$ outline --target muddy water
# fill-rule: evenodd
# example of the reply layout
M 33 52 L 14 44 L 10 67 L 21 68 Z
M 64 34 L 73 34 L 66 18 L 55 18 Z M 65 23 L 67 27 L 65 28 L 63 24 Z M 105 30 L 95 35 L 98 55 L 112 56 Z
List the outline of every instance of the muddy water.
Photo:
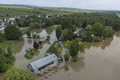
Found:
M 30 48 L 33 48 L 33 45 L 34 39 L 30 39 L 26 38 L 26 35 L 23 35 L 23 39 L 25 40 L 21 41 L 17 41 L 16 44 L 15 42 L 13 46 L 11 46 L 12 49 L 15 54 L 14 55 L 16 59 L 15 66 L 18 67 L 26 68 L 28 63 L 29 63 L 36 60 L 41 58 L 44 57 L 47 50 L 53 42 L 57 40 L 55 30 L 53 27 L 52 29 L 48 30 L 49 29 L 44 29 L 41 31 L 39 33 L 42 39 L 47 37 L 47 35 L 50 35 L 50 38 L 49 43 L 45 43 L 44 46 L 43 44 L 41 49 L 39 49 L 40 54 L 39 52 L 39 55 L 35 56 L 30 60 L 27 59 L 23 56 L 26 54 L 26 50 Z M 4 76 L 4 74 L 0 74 L 0 80 L 3 80 Z
M 83 59 L 79 59 L 79 61 L 75 63 L 71 62 L 67 63 L 68 67 L 68 70 L 63 69 L 58 71 L 57 73 L 53 74 L 51 75 L 53 76 L 49 76 L 47 80 L 120 80 L 120 32 L 119 32 L 117 33 L 116 33 L 113 37 L 106 40 L 102 42 L 98 43 L 90 43 L 89 47 L 86 48 L 85 53 L 84 55 L 83 53 L 84 58 Z
M 39 55 L 35 56 L 30 60 L 27 59 L 23 56 L 26 54 L 26 50 L 30 48 L 33 48 L 33 45 L 34 39 L 30 39 L 26 38 L 26 35 L 22 36 L 24 37 L 24 43 L 23 47 L 19 52 L 14 55 L 16 59 L 16 64 L 14 64 L 18 67 L 26 67 L 28 63 L 29 63 L 36 60 L 41 58 L 44 57 L 47 50 L 52 43 L 57 40 L 55 34 L 55 30 L 51 30 L 53 31 L 49 34 L 45 31 L 47 30 L 42 30 L 40 34 L 41 36 L 42 34 L 41 38 L 42 36 L 42 39 L 47 37 L 47 35 L 50 35 L 50 39 L 49 42 L 51 43 L 46 43 L 41 47 L 43 48 L 39 49 L 39 53 L 40 51 Z
M 96 43 L 89 43 L 88 47 L 86 47 L 85 53 L 81 55 L 85 57 L 80 59 L 79 60 L 79 61 L 75 63 L 73 62 L 69 62 L 64 65 L 66 65 L 68 66 L 67 70 L 63 69 L 59 70 L 54 74 L 50 75 L 52 76 L 47 76 L 47 79 L 45 80 L 120 80 L 120 32 L 117 32 L 112 38 L 108 38 L 108 39 L 102 42 Z M 32 48 L 32 42 L 35 40 L 31 39 L 24 38 L 24 42 L 20 42 L 21 45 L 15 44 L 14 51 L 15 49 L 16 54 L 14 55 L 16 59 L 16 61 L 15 66 L 20 67 L 26 67 L 29 62 L 36 60 L 45 56 L 45 54 L 50 45 L 55 41 L 56 41 L 55 32 L 55 30 L 50 31 L 48 32 L 44 32 L 47 30 L 43 30 L 42 32 L 50 35 L 51 36 L 50 41 L 51 44 L 46 43 L 44 44 L 42 49 L 39 49 L 40 52 L 38 56 L 33 57 L 33 59 L 29 60 L 25 59 L 24 54 L 25 54 L 25 50 L 29 49 L 27 48 Z M 3 79 L 4 74 L 0 74 L 0 80 L 4 80 Z M 15 47 L 16 48 L 18 48 L 18 47 L 20 48 L 16 51 Z

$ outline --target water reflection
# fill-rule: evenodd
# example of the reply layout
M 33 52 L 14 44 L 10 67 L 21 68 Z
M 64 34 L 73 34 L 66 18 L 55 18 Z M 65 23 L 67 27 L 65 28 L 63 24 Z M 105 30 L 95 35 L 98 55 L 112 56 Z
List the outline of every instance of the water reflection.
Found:
M 109 38 L 101 42 L 97 42 L 89 43 L 88 44 L 87 48 L 90 49 L 92 47 L 98 47 L 99 49 L 99 47 L 104 50 L 106 48 L 110 46 L 112 41 L 113 41 L 113 37 Z
M 119 77 L 120 71 L 120 61 L 119 63 L 120 59 L 120 36 L 119 38 L 120 33 L 116 33 L 113 37 L 106 40 L 102 42 L 98 43 L 90 43 L 88 48 L 86 48 L 84 56 L 84 59 L 80 61 L 76 62 L 78 63 L 70 62 L 66 64 L 69 65 L 69 69 L 67 71 L 61 70 L 59 72 L 48 78 L 48 80 L 120 80 L 120 75 Z
M 80 60 L 79 58 L 77 62 L 70 61 L 65 64 L 65 70 L 68 71 L 69 71 L 69 67 L 70 68 L 76 72 L 78 72 L 79 73 L 81 69 L 83 69 L 85 65 L 84 60 L 80 58 Z

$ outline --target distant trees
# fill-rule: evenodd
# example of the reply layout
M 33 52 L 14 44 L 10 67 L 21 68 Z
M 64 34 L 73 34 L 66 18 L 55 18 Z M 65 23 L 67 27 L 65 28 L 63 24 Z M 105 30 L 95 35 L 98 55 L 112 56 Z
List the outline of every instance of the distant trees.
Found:
M 37 80 L 37 78 L 27 70 L 25 69 L 13 67 L 9 70 L 8 70 L 6 74 L 5 75 L 5 79 L 3 80 Z
M 21 31 L 14 25 L 10 25 L 12 24 L 8 25 L 5 29 L 5 37 L 9 40 L 18 40 L 22 35 Z
M 62 30 L 60 26 L 58 26 L 56 30 L 56 36 L 59 41 L 62 33 Z

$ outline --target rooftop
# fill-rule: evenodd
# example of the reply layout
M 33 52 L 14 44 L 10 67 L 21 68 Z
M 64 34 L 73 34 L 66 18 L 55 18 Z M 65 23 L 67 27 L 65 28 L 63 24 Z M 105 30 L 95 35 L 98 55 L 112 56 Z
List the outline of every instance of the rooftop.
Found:
M 57 60 L 57 56 L 55 54 L 51 54 L 53 55 L 50 55 L 41 59 L 38 60 L 30 63 L 30 65 L 31 65 L 33 69 L 37 69 L 42 67 L 55 60 L 56 58 Z

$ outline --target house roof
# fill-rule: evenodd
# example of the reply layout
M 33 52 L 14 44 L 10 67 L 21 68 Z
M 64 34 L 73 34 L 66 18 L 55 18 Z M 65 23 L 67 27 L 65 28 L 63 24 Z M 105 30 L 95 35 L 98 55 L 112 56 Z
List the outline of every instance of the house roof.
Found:
M 57 60 L 57 56 L 55 54 L 51 54 L 53 55 L 50 55 L 41 59 L 38 60 L 30 63 L 30 65 L 31 65 L 33 69 L 37 69 L 42 67 L 55 60 L 56 58 Z

